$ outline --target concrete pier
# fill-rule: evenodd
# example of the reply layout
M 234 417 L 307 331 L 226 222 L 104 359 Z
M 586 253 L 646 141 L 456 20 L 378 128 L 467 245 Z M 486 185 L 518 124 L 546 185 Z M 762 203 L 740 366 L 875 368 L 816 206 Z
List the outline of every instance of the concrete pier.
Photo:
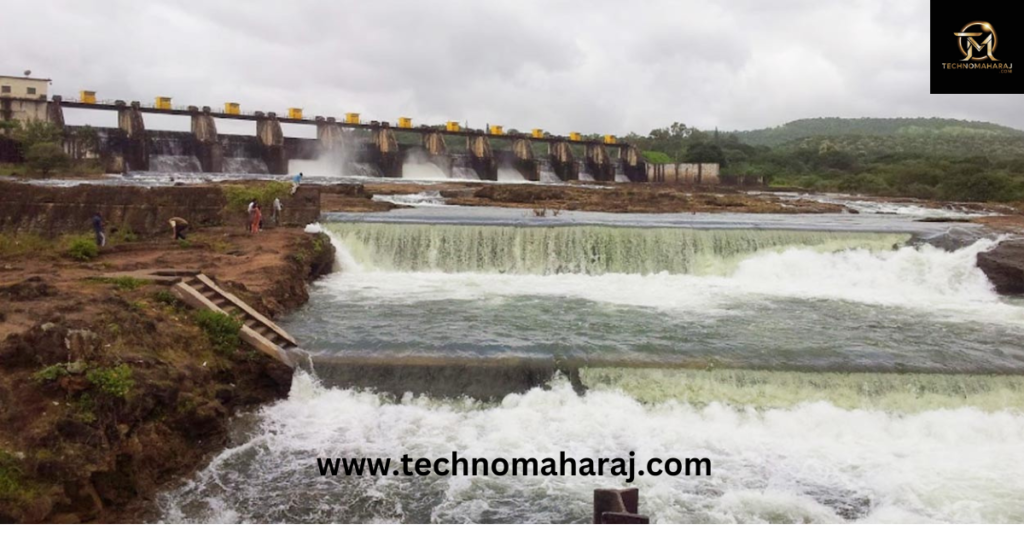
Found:
M 571 149 L 571 145 L 563 140 L 549 142 L 549 157 L 552 169 L 559 179 L 563 181 L 574 181 L 579 179 L 579 165 Z
M 609 156 L 604 144 L 597 142 L 593 142 L 586 145 L 585 158 L 585 164 L 588 172 L 593 176 L 596 181 L 606 182 L 615 180 L 615 164 Z
M 333 116 L 326 118 L 317 118 L 317 138 L 320 144 L 322 152 L 326 153 L 343 152 L 345 147 L 344 133 L 340 125 Z
M 124 142 L 121 153 L 122 171 L 149 171 L 149 145 L 139 101 L 131 102 L 130 108 L 123 100 L 115 102 L 118 112 L 118 126 L 124 137 Z
M 619 148 L 620 156 L 619 154 L 625 176 L 632 182 L 648 182 L 648 177 L 647 164 L 643 159 L 641 151 L 634 144 Z
M 400 148 L 393 131 L 387 123 L 381 123 L 373 132 L 374 157 L 383 177 L 402 177 L 403 159 L 400 152 Z
M 192 112 L 191 123 L 191 129 L 195 142 L 194 147 L 195 155 L 200 163 L 201 169 L 205 172 L 213 172 L 218 173 L 223 171 L 224 149 L 220 143 L 214 118 L 210 116 L 210 107 L 204 107 L 201 111 L 198 107 L 190 106 L 188 111 Z
M 484 180 L 497 181 L 497 164 L 488 137 L 485 136 L 483 132 L 478 132 L 467 137 L 467 151 L 470 156 L 470 162 L 480 180 Z
M 513 141 L 511 149 L 514 160 L 512 164 L 515 169 L 528 181 L 540 181 L 540 171 L 537 160 L 534 155 L 533 145 L 530 139 L 523 137 Z
M 447 146 L 442 132 L 438 131 L 431 131 L 423 134 L 423 148 L 430 162 L 437 166 L 443 171 L 446 176 L 451 176 L 452 172 L 452 160 L 448 153 Z
M 265 115 L 261 112 L 256 112 L 257 122 L 257 137 L 261 147 L 262 157 L 270 174 L 288 174 L 288 160 L 284 145 L 284 138 L 280 123 L 274 112 Z

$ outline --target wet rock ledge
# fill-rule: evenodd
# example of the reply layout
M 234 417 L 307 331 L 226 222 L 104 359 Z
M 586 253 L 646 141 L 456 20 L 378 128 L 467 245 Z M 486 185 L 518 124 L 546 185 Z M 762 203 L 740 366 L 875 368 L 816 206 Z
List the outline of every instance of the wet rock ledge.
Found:
M 1024 294 L 1024 238 L 1005 240 L 990 251 L 979 253 L 977 257 L 977 265 L 988 277 L 998 293 L 1006 295 L 1017 295 Z

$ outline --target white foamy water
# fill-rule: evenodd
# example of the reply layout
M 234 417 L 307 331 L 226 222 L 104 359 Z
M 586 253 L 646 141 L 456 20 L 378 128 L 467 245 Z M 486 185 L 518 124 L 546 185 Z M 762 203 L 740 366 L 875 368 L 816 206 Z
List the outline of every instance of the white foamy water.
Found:
M 518 170 L 510 167 L 499 167 L 497 171 L 497 181 L 502 182 L 526 183 L 528 182 Z
M 840 205 L 864 214 L 881 214 L 896 215 L 917 218 L 970 218 L 993 215 L 992 212 L 975 211 L 963 209 L 954 204 L 941 208 L 924 206 L 920 204 L 905 202 L 893 202 L 863 199 L 857 196 L 836 194 L 798 194 L 781 192 L 773 194 L 783 198 L 804 199 L 829 204 Z
M 397 205 L 408 206 L 437 206 L 446 204 L 445 200 L 438 191 L 430 190 L 432 191 L 425 191 L 413 194 L 406 194 L 384 195 L 380 194 L 372 196 L 374 201 L 389 202 Z
M 414 179 L 446 179 L 447 177 L 441 168 L 434 164 L 426 161 L 407 161 L 403 163 L 402 177 Z
M 747 303 L 786 299 L 843 301 L 874 306 L 906 308 L 943 318 L 1024 325 L 1024 308 L 1005 303 L 994 291 L 987 277 L 976 265 L 976 255 L 995 246 L 994 240 L 983 240 L 951 253 L 928 245 L 884 251 L 857 248 L 827 251 L 797 246 L 753 253 L 743 260 L 709 267 L 712 275 L 655 273 L 644 275 L 632 273 L 608 273 L 594 276 L 574 273 L 548 275 L 426 271 L 406 271 L 368 267 L 352 253 L 352 241 L 333 238 L 343 262 L 343 271 L 322 282 L 336 293 L 357 295 L 362 299 L 406 303 L 442 300 L 482 300 L 519 296 L 575 298 L 601 303 L 642 307 L 705 315 L 736 314 Z M 728 270 L 719 276 L 714 272 Z
M 827 403 L 807 403 L 788 409 L 755 409 L 712 404 L 700 408 L 676 402 L 642 404 L 620 392 L 594 392 L 578 397 L 565 382 L 555 382 L 550 390 L 534 389 L 522 395 L 509 395 L 497 405 L 407 397 L 397 403 L 369 393 L 319 387 L 307 376 L 298 376 L 290 399 L 263 410 L 249 440 L 221 454 L 188 484 L 159 498 L 164 521 L 423 522 L 586 522 L 590 516 L 593 488 L 639 486 L 641 511 L 657 522 L 1024 522 L 1024 464 L 1017 461 L 1024 447 L 1024 416 L 1013 412 L 985 412 L 970 408 L 930 411 L 904 415 L 875 411 L 839 409 Z M 639 476 L 631 485 L 619 477 L 484 477 L 318 477 L 315 457 L 450 457 L 453 450 L 466 457 L 557 457 L 561 450 L 578 457 L 636 456 L 638 466 L 651 457 L 708 457 L 712 462 L 711 476 Z

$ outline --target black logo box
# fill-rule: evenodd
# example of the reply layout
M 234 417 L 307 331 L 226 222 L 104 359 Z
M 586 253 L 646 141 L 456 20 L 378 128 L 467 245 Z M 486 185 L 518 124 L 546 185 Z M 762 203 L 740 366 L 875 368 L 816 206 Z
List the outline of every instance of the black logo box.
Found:
M 992 2 L 956 2 L 941 0 L 932 0 L 930 18 L 930 93 L 935 94 L 1024 94 L 1024 23 L 1019 15 L 1015 16 L 1024 6 L 1018 3 L 999 0 Z M 961 31 L 965 25 L 977 21 L 987 22 L 992 26 L 998 39 L 998 44 L 993 54 L 1000 64 L 1013 64 L 1012 72 L 1006 73 L 999 69 L 944 69 L 942 64 L 966 63 L 958 45 L 958 38 L 954 34 Z M 971 63 L 992 63 L 989 59 Z M 975 57 L 983 54 L 975 53 Z

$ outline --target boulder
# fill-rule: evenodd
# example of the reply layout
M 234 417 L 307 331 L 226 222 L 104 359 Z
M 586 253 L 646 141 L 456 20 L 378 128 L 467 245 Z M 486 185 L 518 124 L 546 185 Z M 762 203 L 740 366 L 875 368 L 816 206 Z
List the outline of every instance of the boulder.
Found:
M 1024 240 L 1003 241 L 995 248 L 986 252 L 979 253 L 977 257 L 977 265 L 988 277 L 1000 294 L 1024 294 Z

